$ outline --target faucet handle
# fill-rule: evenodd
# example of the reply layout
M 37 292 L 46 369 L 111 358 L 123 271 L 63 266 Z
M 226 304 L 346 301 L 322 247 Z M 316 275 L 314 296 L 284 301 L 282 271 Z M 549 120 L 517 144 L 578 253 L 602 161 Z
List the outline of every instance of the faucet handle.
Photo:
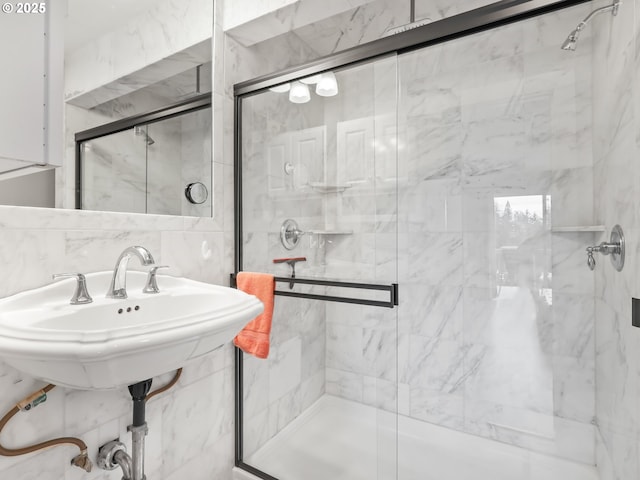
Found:
M 143 293 L 159 293 L 160 291 L 157 284 L 156 276 L 158 269 L 165 268 L 171 268 L 166 265 L 161 265 L 159 266 L 154 266 L 149 270 L 145 287 L 143 289 Z
M 76 289 L 70 301 L 70 305 L 78 305 L 92 303 L 93 299 L 88 292 L 87 288 L 86 279 L 85 275 L 81 273 L 62 273 L 58 274 L 52 274 L 53 281 L 66 278 L 74 278 L 77 280 Z

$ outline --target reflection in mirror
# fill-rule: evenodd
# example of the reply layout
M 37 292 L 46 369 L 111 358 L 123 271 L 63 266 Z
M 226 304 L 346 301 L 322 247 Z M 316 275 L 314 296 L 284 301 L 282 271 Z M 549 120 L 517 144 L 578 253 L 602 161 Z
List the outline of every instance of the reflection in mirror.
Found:
M 55 207 L 76 208 L 75 134 L 105 124 L 158 109 L 211 91 L 211 68 L 212 6 L 207 0 L 193 0 L 189 2 L 175 2 L 171 0 L 109 0 L 65 0 L 66 7 L 58 20 L 57 39 L 61 45 L 60 68 L 64 63 L 64 82 L 50 98 L 62 99 L 56 125 L 64 124 L 64 140 L 60 134 L 59 147 L 49 149 L 49 156 L 63 167 L 45 177 L 55 192 Z M 188 183 L 199 181 L 209 185 L 211 179 L 189 178 L 177 190 L 177 195 L 186 203 L 184 189 Z M 160 136 L 185 136 L 184 124 L 172 125 L 183 130 L 172 132 L 158 132 Z M 197 212 L 183 212 L 181 208 L 170 208 L 171 214 L 186 215 L 208 215 L 201 210 Z M 201 161 L 211 165 L 211 150 L 198 144 L 201 154 L 208 156 Z M 0 199 L 0 203 L 24 204 L 20 198 L 7 198 L 4 194 Z M 6 175 L 0 175 L 0 188 L 3 192 L 16 191 L 5 186 Z M 94 204 L 92 208 L 103 210 L 114 210 L 113 206 Z M 24 82 L 20 88 L 26 92 L 35 90 Z M 30 175 L 21 181 L 28 185 L 36 179 Z M 158 138 L 149 133 L 157 144 L 148 146 L 159 150 Z M 194 160 L 197 152 L 184 152 Z M 57 0 L 48 0 L 52 8 L 58 4 Z M 34 169 L 24 169 L 19 175 L 25 174 Z M 36 191 L 35 186 L 21 191 Z M 33 206 L 42 206 L 34 199 Z M 102 146 L 94 145 L 98 152 Z M 171 128 L 167 123 L 165 130 Z
M 205 198 L 197 202 L 193 202 L 183 195 L 186 186 L 197 183 L 207 190 L 211 188 L 212 181 L 211 144 L 211 116 L 210 95 L 203 95 L 190 102 L 180 104 L 185 113 L 176 114 L 176 108 L 171 108 L 150 114 L 122 120 L 78 134 L 77 165 L 78 176 L 77 207 L 82 209 L 171 215 L 212 216 L 212 203 Z M 139 120 L 150 123 L 134 124 Z

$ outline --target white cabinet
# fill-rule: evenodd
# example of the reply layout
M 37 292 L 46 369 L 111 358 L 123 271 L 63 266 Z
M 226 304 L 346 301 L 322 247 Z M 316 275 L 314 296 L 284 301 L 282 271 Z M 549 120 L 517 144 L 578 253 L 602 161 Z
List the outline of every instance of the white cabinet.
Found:
M 63 27 L 65 14 L 63 6 L 66 2 L 51 0 L 47 2 L 26 3 L 10 1 L 3 3 L 0 13 L 0 173 L 31 163 L 61 166 L 63 149 L 63 77 L 64 47 Z

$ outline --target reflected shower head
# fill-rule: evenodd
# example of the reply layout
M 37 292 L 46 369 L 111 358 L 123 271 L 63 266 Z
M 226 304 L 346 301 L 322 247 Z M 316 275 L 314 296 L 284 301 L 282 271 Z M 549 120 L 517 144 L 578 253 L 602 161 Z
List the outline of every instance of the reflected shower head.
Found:
M 593 11 L 582 21 L 576 27 L 569 35 L 562 45 L 561 48 L 568 51 L 575 51 L 580 33 L 595 16 L 601 13 L 611 11 L 612 15 L 616 17 L 622 0 L 614 0 L 612 4 L 604 7 L 599 8 Z
M 143 127 L 137 126 L 134 129 L 134 133 L 136 136 L 140 136 L 144 137 L 145 142 L 147 146 L 153 145 L 155 142 L 146 132 Z

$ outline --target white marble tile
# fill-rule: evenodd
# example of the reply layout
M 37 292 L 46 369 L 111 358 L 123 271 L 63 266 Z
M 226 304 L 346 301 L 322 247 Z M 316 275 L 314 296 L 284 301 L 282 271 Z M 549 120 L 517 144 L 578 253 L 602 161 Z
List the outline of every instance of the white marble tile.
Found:
M 400 332 L 411 333 L 427 337 L 454 340 L 462 335 L 463 303 L 462 287 L 448 287 L 408 283 L 404 283 L 402 290 L 402 301 L 398 309 Z
M 223 436 L 231 433 L 233 424 L 233 373 L 229 370 L 224 370 L 172 393 L 170 398 L 166 399 L 165 407 L 162 412 L 162 435 L 165 471 L 172 472 L 201 456 L 203 450 L 213 446 Z
M 404 364 L 400 360 L 400 381 L 410 384 L 415 387 L 427 388 L 455 393 L 462 385 L 465 375 L 465 351 L 461 346 L 460 342 L 449 340 L 428 338 L 410 334 L 408 338 L 408 345 L 404 345 L 402 341 L 399 345 L 399 349 L 407 348 L 408 363 Z
M 365 345 L 363 328 L 355 326 L 345 326 L 332 323 L 327 324 L 326 359 L 326 365 L 328 368 L 344 370 L 359 374 L 363 373 L 364 355 L 364 347 Z
M 0 260 L 3 266 L 5 278 L 11 278 L 11 282 L 3 282 L 0 286 L 0 296 L 7 296 L 25 290 L 45 285 L 52 282 L 51 277 L 54 273 L 60 273 L 67 268 L 63 259 L 64 249 L 64 235 L 60 231 L 38 230 L 17 230 L 3 228 L 0 232 Z
M 212 444 L 208 446 L 207 454 L 201 454 L 189 461 L 181 465 L 171 473 L 167 473 L 163 478 L 167 480 L 180 480 L 185 478 L 189 478 L 195 480 L 207 480 L 213 478 L 217 480 L 232 480 L 233 456 L 234 456 L 233 445 L 233 433 L 227 433 Z
M 586 265 L 586 255 L 585 250 L 592 238 L 585 238 L 585 234 L 565 233 L 560 234 L 552 234 L 552 265 L 553 277 L 552 282 L 553 290 L 557 292 L 588 295 L 593 294 L 594 284 L 594 275 L 589 271 Z
M 322 370 L 304 379 L 301 384 L 301 408 L 303 411 L 308 408 L 325 393 L 326 387 L 326 370 L 323 368 Z
M 595 359 L 579 360 L 568 357 L 553 357 L 554 393 L 554 412 L 556 416 L 588 424 L 595 423 Z
M 279 432 L 292 422 L 302 411 L 301 394 L 301 389 L 298 387 L 289 391 L 274 402 L 269 410 L 269 429 L 271 436 Z
M 386 328 L 364 328 L 362 332 L 362 341 L 363 373 L 375 378 L 392 382 L 397 382 L 397 340 L 396 325 L 393 323 L 389 323 Z
M 47 480 L 59 480 L 65 478 L 65 468 L 66 464 L 69 460 L 65 455 L 65 449 L 58 448 L 41 453 L 36 456 L 26 457 L 19 457 L 22 461 L 9 468 L 2 470 L 2 474 L 5 478 L 19 480 L 30 480 L 35 478 Z
M 301 341 L 299 337 L 295 337 L 271 349 L 269 357 L 269 402 L 272 403 L 279 400 L 285 395 L 296 389 L 299 385 L 301 380 Z
M 464 396 L 459 393 L 450 393 L 443 391 L 419 388 L 412 388 L 410 395 L 410 417 L 458 430 L 464 430 Z
M 432 285 L 460 286 L 463 281 L 463 250 L 462 235 L 455 233 L 442 233 L 432 234 L 415 233 L 411 234 L 399 234 L 400 255 L 399 262 L 399 277 L 407 281 L 417 281 Z M 430 245 L 430 249 L 425 249 L 423 245 Z
M 395 414 L 398 410 L 397 401 L 398 403 L 397 382 L 385 380 L 379 378 L 363 376 L 363 403 Z
M 264 408 L 261 412 L 254 416 L 245 416 L 243 420 L 243 455 L 248 458 L 266 443 L 270 439 L 269 430 L 269 410 Z
M 76 434 L 96 428 L 104 423 L 117 419 L 131 411 L 131 397 L 126 387 L 115 390 L 103 391 L 96 391 L 64 390 L 65 400 L 65 431 L 71 435 Z
M 326 393 L 358 402 L 363 402 L 363 390 L 364 388 L 362 375 L 357 374 L 350 372 L 330 368 L 326 368 Z
M 188 276 L 195 280 L 227 286 L 229 281 L 229 275 L 232 270 L 230 259 L 224 257 L 224 235 L 220 232 L 204 233 L 188 232 L 166 232 L 161 235 L 160 257 L 163 264 L 172 267 L 166 270 L 166 274 L 174 276 Z
M 561 292 L 554 292 L 552 313 L 553 323 L 553 351 L 556 355 L 589 360 L 595 358 L 595 340 L 594 331 L 595 303 L 593 297 L 588 295 L 579 295 L 565 294 Z
M 463 222 L 463 199 L 460 187 L 459 178 L 453 179 L 445 178 L 437 180 L 420 181 L 415 172 L 407 175 L 410 180 L 408 182 L 420 182 L 416 184 L 410 183 L 399 192 L 399 221 L 398 230 L 404 232 L 461 232 Z

